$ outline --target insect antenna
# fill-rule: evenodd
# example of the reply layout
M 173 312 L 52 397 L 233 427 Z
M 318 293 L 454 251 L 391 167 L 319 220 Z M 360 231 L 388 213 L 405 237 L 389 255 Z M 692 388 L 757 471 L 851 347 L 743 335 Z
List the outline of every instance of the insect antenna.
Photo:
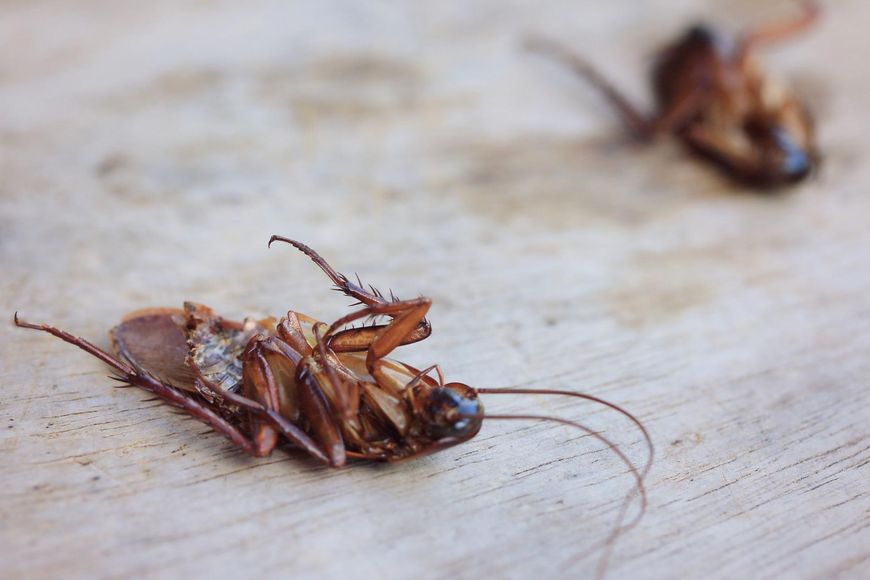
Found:
M 595 396 L 575 391 L 551 389 L 507 388 L 480 388 L 475 390 L 481 394 L 518 394 L 541 395 L 568 396 L 587 400 L 607 407 L 619 413 L 631 421 L 640 431 L 645 441 L 648 451 L 648 455 L 644 467 L 640 472 L 642 479 L 646 476 L 652 465 L 654 458 L 654 445 L 651 436 L 643 423 L 627 410 L 616 404 Z
M 543 415 L 512 415 L 484 414 L 483 419 L 504 420 L 534 420 L 554 422 L 579 429 L 590 435 L 601 442 L 627 466 L 635 481 L 635 485 L 626 495 L 622 502 L 618 516 L 611 532 L 603 542 L 593 546 L 587 551 L 572 558 L 567 565 L 580 559 L 602 546 L 604 550 L 597 567 L 596 577 L 601 578 L 606 571 L 609 559 L 615 544 L 619 537 L 636 526 L 644 516 L 648 505 L 648 500 L 644 481 L 652 465 L 654 458 L 654 446 L 652 439 L 643 423 L 631 413 L 618 405 L 597 397 L 578 392 L 550 389 L 531 389 L 481 388 L 476 390 L 481 394 L 521 394 L 569 396 L 591 401 L 600 404 L 616 411 L 633 422 L 642 434 L 648 449 L 648 456 L 644 466 L 640 471 L 618 446 L 602 434 L 580 423 L 563 418 Z M 640 495 L 640 507 L 634 519 L 624 524 L 626 515 L 635 495 Z

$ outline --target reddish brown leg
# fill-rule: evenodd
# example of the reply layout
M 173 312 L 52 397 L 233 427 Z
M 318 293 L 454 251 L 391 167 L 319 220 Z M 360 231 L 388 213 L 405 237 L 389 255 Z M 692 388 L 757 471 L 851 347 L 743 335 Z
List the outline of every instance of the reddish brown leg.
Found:
M 420 298 L 366 306 L 339 319 L 330 326 L 324 337 L 327 345 L 333 350 L 337 350 L 335 344 L 336 340 L 341 334 L 353 338 L 354 334 L 365 336 L 370 339 L 367 345 L 367 363 L 369 367 L 376 360 L 386 356 L 397 347 L 407 343 L 408 336 L 413 335 L 423 321 L 431 305 L 431 299 L 424 297 Z M 373 327 L 357 329 L 350 329 L 338 333 L 340 328 L 357 320 L 378 315 L 392 316 L 393 320 L 388 324 L 380 326 L 377 333 L 368 332 Z
M 99 359 L 120 373 L 121 380 L 150 392 L 169 404 L 180 409 L 209 426 L 226 437 L 249 455 L 257 455 L 256 445 L 234 425 L 223 418 L 206 402 L 193 397 L 157 380 L 145 371 L 124 363 L 86 340 L 49 325 L 29 323 L 19 319 L 16 312 L 13 320 L 17 326 L 46 332 L 76 346 Z M 302 445 L 293 438 L 296 430 L 305 438 L 305 434 L 275 413 L 269 411 L 257 403 L 239 395 L 221 391 L 226 400 L 245 409 L 268 416 L 282 433 L 316 459 L 328 464 L 327 458 L 315 447 Z
M 276 444 L 269 433 L 276 430 L 292 443 L 319 460 L 333 467 L 339 467 L 345 464 L 344 456 L 335 452 L 334 442 L 329 437 L 320 437 L 323 431 L 319 426 L 320 409 L 310 401 L 309 389 L 300 383 L 299 376 L 305 362 L 293 349 L 274 336 L 262 339 L 254 338 L 245 353 L 243 364 L 244 389 L 262 401 L 257 403 L 229 391 L 221 390 L 215 385 L 207 386 L 229 402 L 249 411 L 257 418 L 265 419 L 268 423 L 256 422 L 263 427 L 255 432 L 255 445 L 267 454 Z M 308 416 L 316 436 L 321 440 L 323 449 L 309 436 L 279 411 L 283 404 L 300 406 L 295 410 L 285 409 L 288 416 Z M 293 377 L 295 385 L 280 384 L 275 375 L 276 370 Z M 281 393 L 281 388 L 295 390 L 295 393 Z M 295 394 L 291 401 L 281 395 Z
M 306 339 L 297 312 L 289 311 L 284 319 L 277 325 L 277 331 L 283 344 L 291 346 L 290 351 L 295 351 L 296 355 L 300 357 L 311 353 L 311 347 Z
M 744 55 L 753 49 L 758 45 L 785 40 L 806 30 L 816 23 L 820 15 L 821 10 L 817 2 L 813 0 L 804 0 L 800 2 L 802 9 L 802 13 L 793 19 L 766 25 L 748 33 L 742 38 L 741 49 Z
M 526 40 L 526 48 L 550 57 L 563 64 L 583 78 L 602 93 L 605 98 L 617 112 L 626 126 L 633 136 L 640 140 L 647 140 L 653 137 L 654 130 L 651 122 L 617 89 L 594 67 L 587 61 L 578 55 L 568 50 L 562 45 L 549 39 L 538 37 L 531 37 Z
M 269 410 L 276 411 L 279 407 L 277 382 L 259 347 L 259 337 L 253 337 L 246 348 L 242 359 L 243 371 L 243 394 L 247 397 L 256 401 Z M 268 419 L 251 413 L 251 432 L 258 455 L 264 456 L 270 454 L 279 441 L 277 432 Z
M 531 49 L 554 58 L 567 66 L 601 92 L 609 104 L 614 108 L 629 131 L 637 140 L 648 141 L 657 135 L 674 132 L 695 115 L 702 105 L 706 96 L 703 91 L 693 91 L 674 101 L 651 118 L 639 112 L 637 108 L 596 69 L 583 58 L 569 51 L 561 45 L 551 40 L 535 37 L 527 40 L 527 46 Z
M 225 436 L 231 441 L 248 454 L 256 455 L 254 445 L 246 436 L 212 409 L 209 405 L 157 380 L 143 372 L 116 359 L 112 356 L 86 340 L 49 325 L 29 323 L 19 319 L 17 312 L 14 317 L 14 321 L 17 326 L 46 332 L 80 348 L 99 359 L 120 373 L 120 377 L 123 381 L 141 388 L 155 395 L 167 403 L 183 410 Z
M 421 297 L 416 299 L 366 306 L 337 320 L 332 324 L 322 339 L 325 344 L 334 350 L 333 341 L 341 336 L 354 338 L 353 335 L 370 329 L 350 329 L 340 334 L 336 334 L 339 329 L 345 325 L 366 317 L 382 315 L 392 316 L 393 320 L 388 324 L 383 326 L 375 335 L 364 335 L 370 339 L 366 360 L 367 368 L 378 384 L 395 394 L 405 387 L 389 375 L 380 371 L 381 360 L 397 347 L 408 342 L 408 336 L 413 334 L 419 327 L 431 305 L 430 298 Z
M 297 373 L 296 381 L 301 410 L 307 419 L 316 438 L 320 443 L 328 456 L 332 466 L 339 467 L 344 465 L 347 457 L 344 442 L 336 420 L 330 409 L 329 403 L 315 375 L 311 369 L 312 360 L 310 357 L 303 360 Z M 336 393 L 347 393 L 342 384 L 337 383 L 335 373 L 326 373 Z M 328 361 L 324 366 L 329 367 Z
M 341 363 L 336 360 L 334 351 L 328 349 L 321 330 L 327 325 L 318 322 L 313 328 L 316 341 L 316 348 L 319 359 L 319 367 L 331 386 L 332 400 L 339 416 L 347 420 L 357 415 L 359 406 L 359 383 L 355 377 L 346 377 L 343 372 L 341 378 L 336 370 Z M 314 359 L 310 357 L 305 361 L 305 365 L 310 365 Z M 316 383 L 316 370 L 314 379 Z
M 367 306 L 376 307 L 403 303 L 391 295 L 387 300 L 376 288 L 370 287 L 370 291 L 365 290 L 362 285 L 351 282 L 348 277 L 335 271 L 317 252 L 303 243 L 281 236 L 274 235 L 270 238 L 269 245 L 276 241 L 286 242 L 304 253 L 333 281 L 337 290 Z M 329 333 L 329 347 L 336 352 L 359 352 L 367 350 L 372 343 L 384 330 L 388 325 L 378 325 L 359 329 L 350 329 L 339 332 Z M 431 326 L 424 316 L 417 323 L 416 328 L 404 335 L 401 344 L 410 344 L 427 338 L 431 333 Z M 390 316 L 396 311 L 388 309 L 381 313 Z
M 354 333 L 365 332 L 368 351 L 366 361 L 368 370 L 377 383 L 395 396 L 407 386 L 388 374 L 381 371 L 382 359 L 399 345 L 405 344 L 407 335 L 414 332 L 424 318 L 431 303 L 430 299 L 422 297 L 418 299 L 367 306 L 340 319 L 331 325 L 325 334 L 321 334 L 322 323 L 315 326 L 314 330 L 317 341 L 316 349 L 317 359 L 306 358 L 302 361 L 310 380 L 297 373 L 297 384 L 307 383 L 308 387 L 320 393 L 318 378 L 329 381 L 333 395 L 330 399 L 334 405 L 336 414 L 346 419 L 356 416 L 360 396 L 358 383 L 348 381 L 333 368 L 336 363 L 332 341 L 340 337 L 354 338 Z M 383 326 L 373 335 L 368 332 L 371 328 L 355 329 L 339 332 L 341 327 L 361 318 L 379 315 L 393 316 L 393 322 Z M 320 437 L 321 441 L 334 440 L 325 430 Z
M 301 242 L 277 235 L 272 235 L 268 243 L 269 246 L 276 241 L 288 243 L 302 252 L 310 258 L 333 282 L 338 290 L 349 296 L 354 298 L 365 304 L 372 304 L 381 303 L 385 301 L 373 287 L 371 292 L 365 290 L 361 284 L 355 284 L 349 280 L 349 278 L 333 269 L 317 252 L 305 244 Z
M 268 409 L 277 411 L 281 403 L 281 390 L 292 390 L 294 402 L 299 408 L 288 413 L 305 417 L 308 421 L 314 434 L 314 440 L 305 435 L 306 445 L 315 446 L 328 457 L 329 464 L 334 467 L 343 466 L 346 462 L 343 440 L 327 401 L 316 380 L 309 370 L 311 357 L 300 358 L 295 352 L 276 337 L 269 337 L 264 339 L 254 338 L 246 350 L 244 363 L 245 388 Z M 269 433 L 275 433 L 272 425 L 260 422 L 259 430 L 255 432 L 255 443 L 260 444 L 259 436 L 263 435 L 264 445 L 274 447 L 276 441 L 272 441 Z M 275 370 L 284 372 L 285 384 L 280 384 L 275 375 Z

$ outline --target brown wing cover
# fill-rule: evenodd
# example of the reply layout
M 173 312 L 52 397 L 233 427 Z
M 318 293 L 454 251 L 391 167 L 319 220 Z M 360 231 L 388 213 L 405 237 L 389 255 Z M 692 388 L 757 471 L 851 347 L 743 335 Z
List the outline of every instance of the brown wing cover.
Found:
M 249 340 L 256 334 L 269 334 L 269 329 L 263 323 L 247 320 L 243 323 L 225 320 L 205 306 L 188 302 L 183 309 L 167 308 L 155 308 L 137 311 L 128 315 L 110 333 L 114 349 L 118 356 L 175 387 L 190 391 L 202 391 L 196 383 L 200 376 L 224 390 L 234 391 L 239 388 L 242 378 L 242 355 Z
M 126 316 L 122 322 L 109 332 L 113 348 L 117 356 L 144 370 L 162 381 L 184 390 L 193 391 L 195 375 L 186 362 L 189 350 L 184 310 L 170 308 L 154 308 L 134 312 Z

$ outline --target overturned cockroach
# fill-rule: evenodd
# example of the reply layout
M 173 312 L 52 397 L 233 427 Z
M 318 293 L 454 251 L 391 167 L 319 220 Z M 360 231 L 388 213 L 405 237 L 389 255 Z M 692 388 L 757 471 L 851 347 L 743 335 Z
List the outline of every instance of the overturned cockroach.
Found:
M 649 434 L 641 422 L 621 407 L 596 397 L 571 391 L 532 389 L 473 388 L 458 382 L 445 383 L 437 364 L 421 371 L 407 364 L 386 358 L 396 347 L 424 340 L 432 331 L 426 315 L 432 301 L 426 297 L 401 301 L 336 272 L 321 256 L 303 243 L 273 235 L 269 242 L 286 241 L 307 255 L 325 272 L 339 291 L 356 300 L 360 308 L 328 325 L 291 310 L 277 324 L 274 319 L 234 322 L 223 319 L 204 306 L 186 302 L 184 309 L 158 308 L 133 312 L 109 333 L 115 357 L 85 340 L 48 325 L 27 323 L 15 315 L 16 325 L 47 332 L 90 353 L 115 369 L 117 381 L 144 389 L 223 434 L 248 455 L 267 456 L 283 438 L 318 461 L 332 467 L 344 466 L 348 458 L 395 462 L 428 454 L 469 440 L 477 434 L 484 419 L 522 419 L 551 421 L 581 429 L 607 446 L 627 466 L 636 484 L 626 499 L 608 543 L 640 520 L 647 502 L 643 481 L 652 463 L 653 447 Z M 612 441 L 578 423 L 561 418 L 533 415 L 485 415 L 479 394 L 563 395 L 592 401 L 620 412 L 640 429 L 650 452 L 645 466 L 639 470 Z M 632 522 L 622 526 L 628 505 L 635 494 L 640 494 L 641 506 Z M 353 322 L 386 317 L 385 323 L 350 327 Z
M 712 161 L 733 178 L 757 187 L 774 187 L 797 182 L 806 177 L 818 162 L 812 117 L 801 102 L 784 86 L 762 71 L 754 54 L 756 48 L 767 43 L 785 39 L 808 28 L 817 20 L 819 9 L 814 2 L 804 0 L 802 14 L 793 20 L 769 25 L 734 38 L 721 33 L 706 25 L 695 25 L 676 42 L 660 53 L 652 72 L 652 85 L 657 104 L 657 113 L 646 117 L 584 59 L 550 40 L 535 37 L 528 40 L 528 47 L 554 57 L 568 66 L 598 89 L 617 112 L 630 133 L 640 141 L 647 142 L 661 134 L 673 134 L 697 154 Z

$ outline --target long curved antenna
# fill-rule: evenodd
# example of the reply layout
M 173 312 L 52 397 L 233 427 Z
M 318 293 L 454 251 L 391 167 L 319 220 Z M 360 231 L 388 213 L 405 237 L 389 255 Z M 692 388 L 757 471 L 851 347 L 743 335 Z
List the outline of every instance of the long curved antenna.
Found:
M 655 448 L 651 436 L 643 423 L 627 410 L 615 404 L 596 396 L 574 391 L 551 389 L 507 388 L 477 388 L 477 392 L 483 394 L 522 394 L 568 396 L 591 401 L 607 407 L 614 410 L 630 420 L 641 432 L 645 440 L 648 450 L 647 462 L 641 472 L 641 477 L 646 477 L 654 461 Z
M 479 388 L 477 392 L 483 394 L 521 394 L 567 396 L 587 400 L 612 409 L 630 420 L 640 430 L 648 449 L 647 460 L 642 470 L 638 471 L 636 467 L 614 443 L 604 436 L 579 423 L 557 417 L 522 415 L 485 415 L 486 418 L 497 419 L 534 419 L 551 421 L 581 429 L 602 442 L 629 467 L 636 480 L 636 484 L 624 499 L 613 530 L 603 542 L 605 550 L 599 563 L 597 574 L 599 578 L 603 576 L 616 541 L 620 535 L 629 531 L 639 523 L 645 513 L 648 503 L 644 481 L 654 461 L 655 449 L 651 436 L 641 421 L 627 410 L 602 398 L 580 392 L 554 389 L 506 388 Z M 628 508 L 636 493 L 641 495 L 641 505 L 638 513 L 629 523 L 624 523 Z M 586 555 L 588 551 L 571 559 L 572 562 Z M 599 544 L 589 550 L 597 549 Z
M 504 420 L 539 420 L 553 422 L 568 426 L 574 427 L 583 431 L 605 444 L 628 468 L 635 480 L 635 485 L 626 495 L 621 505 L 619 514 L 611 532 L 603 542 L 605 548 L 596 570 L 596 578 L 603 578 L 615 543 L 619 536 L 629 531 L 639 523 L 645 514 L 648 502 L 644 481 L 644 477 L 631 460 L 620 450 L 618 446 L 605 436 L 577 422 L 556 417 L 537 415 L 500 415 L 484 414 L 483 419 Z M 628 524 L 623 523 L 629 506 L 636 493 L 640 495 L 640 508 L 636 516 Z M 572 563 L 598 548 L 597 544 L 590 549 L 572 558 L 568 563 Z

